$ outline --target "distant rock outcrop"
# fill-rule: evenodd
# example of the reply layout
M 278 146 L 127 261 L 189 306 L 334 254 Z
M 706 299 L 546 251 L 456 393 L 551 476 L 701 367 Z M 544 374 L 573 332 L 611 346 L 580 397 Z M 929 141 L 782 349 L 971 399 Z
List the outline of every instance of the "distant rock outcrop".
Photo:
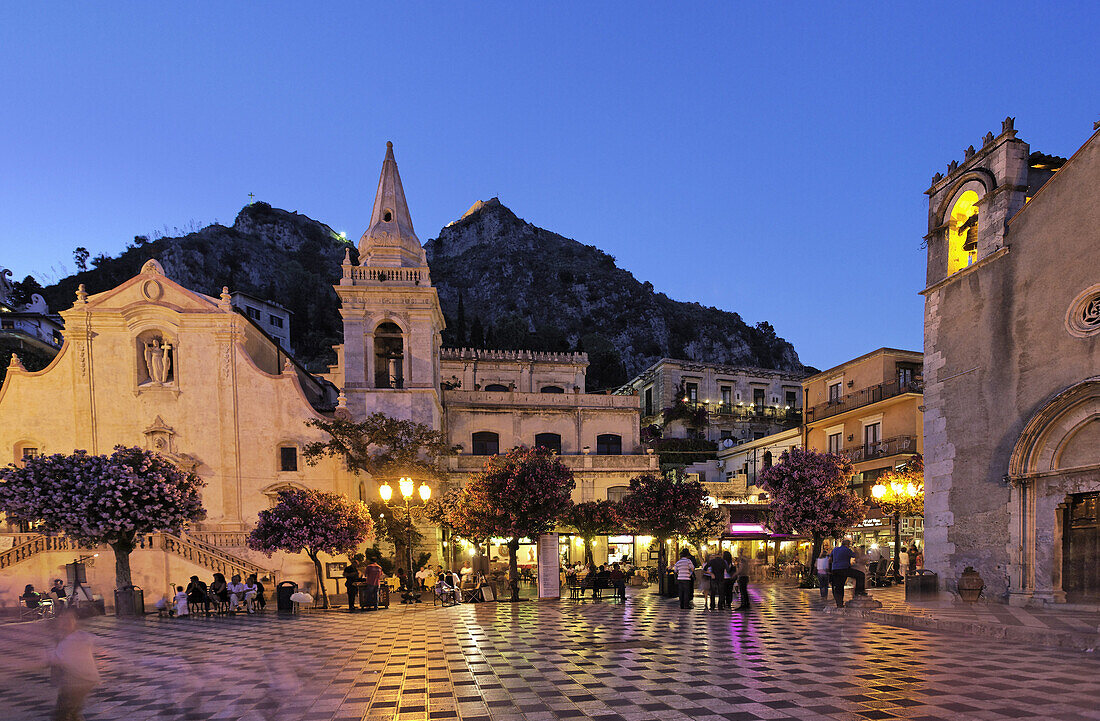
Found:
M 673 300 L 616 266 L 613 256 L 524 222 L 496 199 L 476 203 L 461 219 L 445 227 L 425 247 L 448 327 L 444 334 L 445 345 L 559 351 L 583 349 L 590 357 L 589 383 L 591 389 L 615 387 L 659 358 L 669 357 L 792 370 L 803 368 L 794 349 L 765 322 L 749 327 L 738 314 Z M 134 276 L 149 257 L 159 260 L 168 276 L 187 287 L 217 297 L 222 285 L 275 301 L 292 311 L 291 342 L 297 358 L 317 372 L 336 360 L 331 346 L 342 342 L 342 324 L 333 285 L 339 281 L 345 249 L 357 263 L 355 248 L 321 222 L 258 202 L 242 208 L 232 227 L 213 225 L 181 237 L 136 238 L 118 258 L 96 257 L 92 267 L 46 288 L 42 294 L 53 309 L 69 308 L 80 283 L 91 293 L 102 292 Z

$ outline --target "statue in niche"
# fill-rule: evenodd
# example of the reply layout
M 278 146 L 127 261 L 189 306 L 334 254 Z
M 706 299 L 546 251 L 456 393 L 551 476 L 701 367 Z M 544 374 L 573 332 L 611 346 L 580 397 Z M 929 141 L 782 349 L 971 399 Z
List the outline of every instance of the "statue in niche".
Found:
M 167 342 L 162 342 L 160 338 L 153 338 L 150 342 L 146 343 L 144 349 L 144 356 L 148 378 L 148 383 L 154 385 L 168 385 L 171 379 L 172 361 L 172 345 Z

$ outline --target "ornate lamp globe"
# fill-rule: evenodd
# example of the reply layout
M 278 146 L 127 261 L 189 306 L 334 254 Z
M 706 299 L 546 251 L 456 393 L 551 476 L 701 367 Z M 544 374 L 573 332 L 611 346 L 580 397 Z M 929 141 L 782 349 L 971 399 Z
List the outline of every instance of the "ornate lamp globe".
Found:
M 431 489 L 426 483 L 422 483 L 418 489 L 419 495 L 422 501 L 426 502 L 430 499 L 431 493 Z
M 389 502 L 391 498 L 393 493 L 393 489 L 387 481 L 379 488 L 379 492 L 380 496 L 384 502 Z
M 885 494 L 887 489 L 885 485 L 878 483 L 871 489 L 871 493 L 873 497 L 877 500 L 881 500 Z
M 399 480 L 399 485 L 401 493 L 404 498 L 410 498 L 414 492 L 415 485 L 412 479 L 408 477 L 401 477 Z

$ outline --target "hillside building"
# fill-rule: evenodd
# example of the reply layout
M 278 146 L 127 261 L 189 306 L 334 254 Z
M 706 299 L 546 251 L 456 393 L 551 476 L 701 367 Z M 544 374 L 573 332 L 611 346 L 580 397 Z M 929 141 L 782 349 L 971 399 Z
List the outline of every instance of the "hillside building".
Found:
M 852 462 L 855 472 L 851 487 L 869 504 L 866 519 L 855 531 L 857 543 L 884 544 L 893 538 L 892 522 L 871 503 L 871 490 L 881 476 L 906 464 L 924 449 L 922 408 L 923 396 L 923 356 L 920 352 L 881 348 L 804 379 L 804 391 L 807 402 L 801 442 L 806 449 L 843 454 Z M 923 543 L 923 520 L 919 517 L 901 518 L 901 538 L 906 545 Z
M 238 291 L 231 292 L 231 305 L 245 315 L 257 326 L 279 343 L 282 348 L 291 349 L 290 332 L 291 312 L 277 303 Z
M 1017 603 L 1100 602 L 1100 168 L 1100 133 L 1094 132 L 1069 160 L 1034 152 L 1017 135 L 1012 118 L 1006 118 L 998 135 L 991 133 L 948 166 L 947 176 L 937 173 L 928 191 L 927 280 L 925 299 L 924 429 L 926 446 L 925 562 L 952 589 L 968 565 L 981 573 L 986 598 Z

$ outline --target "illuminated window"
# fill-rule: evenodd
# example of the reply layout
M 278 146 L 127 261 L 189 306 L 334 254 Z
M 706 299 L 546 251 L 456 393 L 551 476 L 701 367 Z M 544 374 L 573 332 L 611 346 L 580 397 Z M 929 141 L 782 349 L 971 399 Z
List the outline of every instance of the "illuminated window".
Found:
M 690 402 L 697 402 L 698 396 L 698 383 L 686 383 L 685 386 L 687 396 Z
M 966 268 L 976 260 L 976 246 L 978 229 L 979 197 L 975 191 L 967 190 L 961 194 L 950 212 L 948 223 L 948 274 L 952 274 Z
M 721 401 L 723 405 L 730 405 L 732 396 L 731 393 L 731 386 L 722 386 L 720 389 Z

